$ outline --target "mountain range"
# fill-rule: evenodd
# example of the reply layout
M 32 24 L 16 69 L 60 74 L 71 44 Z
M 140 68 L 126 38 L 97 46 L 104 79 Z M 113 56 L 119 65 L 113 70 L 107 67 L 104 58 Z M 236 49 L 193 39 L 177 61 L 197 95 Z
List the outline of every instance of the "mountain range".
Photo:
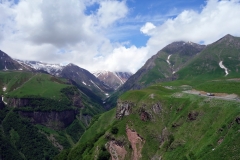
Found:
M 102 71 L 97 71 L 93 73 L 97 78 L 106 84 L 110 87 L 115 89 L 115 90 L 119 88 L 121 86 L 127 81 L 130 76 L 131 78 L 132 73 L 128 72 L 118 72 Z
M 240 38 L 231 35 L 227 35 L 211 44 L 207 45 L 201 45 L 191 42 L 178 41 L 170 44 L 163 48 L 155 55 L 150 58 L 135 74 L 116 72 L 100 71 L 92 73 L 73 64 L 69 64 L 65 66 L 53 65 L 35 61 L 12 60 L 6 53 L 1 52 L 1 62 L 0 83 L 2 99 L 0 101 L 0 146 L 2 159 L 87 159 L 110 159 L 115 160 L 134 159 L 150 159 L 154 160 L 183 159 L 240 159 L 239 149 L 240 111 L 239 107 L 240 87 Z

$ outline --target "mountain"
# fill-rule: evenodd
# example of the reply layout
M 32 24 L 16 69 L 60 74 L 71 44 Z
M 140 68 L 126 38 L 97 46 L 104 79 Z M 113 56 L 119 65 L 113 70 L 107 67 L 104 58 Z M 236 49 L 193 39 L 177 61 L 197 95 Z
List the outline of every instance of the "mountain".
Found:
M 95 77 L 95 76 L 88 71 L 84 69 L 79 67 L 76 65 L 71 63 L 65 66 L 62 66 L 58 64 L 52 64 L 35 61 L 22 60 L 16 59 L 16 61 L 23 65 L 29 66 L 30 67 L 38 71 L 43 71 L 55 76 L 70 79 L 74 81 L 73 83 L 78 85 L 79 89 L 80 89 L 86 94 L 89 96 L 96 97 L 94 98 L 99 100 L 97 101 L 101 101 L 101 99 L 105 99 L 112 93 L 114 89 L 108 86 Z
M 124 160 L 133 159 L 150 159 L 154 160 L 161 159 L 167 160 L 174 159 L 184 160 L 189 159 L 209 160 L 216 159 L 222 160 L 229 159 L 240 159 L 240 133 L 240 89 L 239 73 L 240 61 L 240 38 L 229 35 L 227 35 L 219 40 L 206 46 L 192 47 L 193 50 L 189 50 L 190 46 L 184 47 L 183 42 L 170 44 L 164 48 L 156 55 L 147 61 L 143 68 L 140 69 L 142 76 L 133 75 L 123 86 L 134 77 L 129 91 L 125 92 L 117 99 L 116 108 L 104 113 L 95 120 L 89 128 L 82 136 L 77 145 L 69 151 L 60 153 L 56 158 L 61 159 L 119 159 Z M 174 52 L 181 58 L 174 60 Z M 153 72 L 157 68 L 159 72 Z M 153 82 L 149 81 L 152 77 Z M 151 83 L 152 85 L 144 87 Z
M 132 76 L 132 73 L 128 72 L 118 72 L 102 71 L 95 71 L 97 72 L 93 72 L 93 73 L 99 80 L 103 82 L 110 87 L 115 89 L 115 90 L 125 83 L 130 76 Z
M 106 85 L 98 79 L 92 74 L 88 71 L 75 65 L 70 63 L 71 64 L 69 64 L 63 68 L 61 75 L 62 77 L 66 78 L 71 79 L 76 82 L 79 86 L 85 87 L 87 88 L 95 94 L 102 98 L 103 99 L 107 98 L 113 91 L 113 89 Z
M 179 70 L 196 55 L 204 49 L 205 47 L 204 45 L 200 45 L 195 43 L 189 42 L 179 41 L 181 42 L 174 42 L 168 45 L 162 49 L 155 55 L 153 56 L 148 60 L 147 61 L 143 67 L 141 67 L 131 78 L 130 76 L 129 80 L 120 88 L 125 90 L 134 89 L 139 89 L 147 86 L 154 83 L 164 81 L 170 81 L 176 79 L 177 77 L 175 73 Z
M 174 87 L 166 85 L 168 83 L 162 83 L 140 90 L 134 90 L 124 93 L 118 100 L 117 107 L 101 115 L 87 131 L 83 135 L 78 144 L 68 152 L 64 154 L 60 153 L 57 157 L 60 159 L 87 159 L 93 159 L 97 157 L 99 159 L 110 159 L 110 158 L 126 160 L 131 159 L 133 160 L 138 159 L 177 159 L 181 160 L 190 159 L 208 160 L 215 159 L 223 160 L 228 159 L 240 159 L 239 148 L 240 136 L 239 132 L 240 126 L 240 117 L 239 100 L 224 98 L 229 96 L 228 94 L 222 97 L 210 97 L 203 95 L 186 93 L 186 88 L 192 86 L 183 86 L 183 84 L 175 83 Z M 240 82 L 234 87 L 240 87 Z M 219 82 L 218 87 L 221 86 Z M 240 94 L 238 90 L 238 97 Z
M 84 159 L 117 159 L 121 160 L 136 159 L 160 159 L 164 160 L 173 159 L 183 160 L 188 159 L 217 159 L 221 160 L 230 159 L 240 159 L 240 133 L 240 89 L 239 73 L 240 55 L 240 38 L 229 35 L 228 35 L 215 42 L 206 46 L 199 45 L 189 42 L 175 42 L 165 47 L 147 61 L 145 65 L 114 93 L 116 101 L 115 108 L 105 112 L 102 102 L 106 93 L 111 93 L 112 89 L 86 70 L 73 64 L 63 67 L 60 77 L 38 72 L 19 71 L 17 68 L 0 71 L 0 95 L 3 95 L 0 99 L 0 143 L 1 159 Z M 20 64 L 13 60 L 13 64 Z M 104 95 L 101 100 L 100 95 Z
M 16 61 L 12 59 L 12 58 L 2 51 L 0 49 L 0 58 L 1 56 L 0 63 L 0 70 L 32 70 L 31 68 L 25 65 L 20 64 Z
M 17 62 L 23 65 L 26 65 L 36 70 L 41 70 L 46 72 L 52 75 L 58 76 L 60 75 L 62 70 L 65 67 L 58 64 L 51 64 L 37 61 L 33 61 L 23 60 L 15 59 Z
M 199 55 L 195 56 L 189 64 L 184 68 L 178 72 L 179 78 L 180 79 L 189 79 L 193 78 L 197 79 L 198 76 L 202 78 L 209 79 L 217 78 L 220 77 L 224 77 L 228 78 L 233 77 L 237 77 L 239 76 L 240 68 L 240 38 L 229 35 L 225 36 L 219 40 L 207 46 Z
M 1 159 L 51 159 L 63 149 L 68 149 L 75 145 L 83 133 L 89 125 L 92 117 L 104 111 L 102 104 L 95 101 L 73 85 L 71 80 L 64 79 L 60 79 L 51 75 L 37 72 L 15 71 L 14 70 L 8 71 L 0 71 L 0 93 L 2 96 L 0 102 L 0 141 Z
M 120 87 L 107 101 L 107 108 L 112 108 L 110 107 L 114 106 L 118 96 L 129 90 L 134 89 L 140 89 L 159 82 L 170 81 L 177 80 L 178 76 L 177 72 L 187 64 L 199 53 L 207 46 L 203 45 L 200 45 L 192 42 L 188 42 L 180 41 L 178 42 L 174 42 L 168 45 L 162 49 L 155 55 L 148 59 L 145 64 Z

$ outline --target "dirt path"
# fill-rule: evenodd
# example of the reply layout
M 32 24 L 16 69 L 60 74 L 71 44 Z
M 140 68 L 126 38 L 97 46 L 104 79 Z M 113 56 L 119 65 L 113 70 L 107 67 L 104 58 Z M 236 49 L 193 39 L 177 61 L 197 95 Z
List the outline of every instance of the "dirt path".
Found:
M 31 80 L 34 78 L 32 77 L 34 77 L 39 74 L 37 73 L 34 75 L 26 81 L 23 83 L 18 87 L 14 89 L 14 91 L 20 88 L 25 84 Z
M 213 92 L 214 96 L 209 96 L 208 97 L 207 92 L 194 90 L 186 90 L 188 91 L 183 91 L 183 93 L 185 93 L 197 95 L 204 97 L 214 98 L 219 99 L 229 100 L 240 101 L 239 97 L 237 97 L 239 96 L 235 94 L 219 93 L 214 93 Z

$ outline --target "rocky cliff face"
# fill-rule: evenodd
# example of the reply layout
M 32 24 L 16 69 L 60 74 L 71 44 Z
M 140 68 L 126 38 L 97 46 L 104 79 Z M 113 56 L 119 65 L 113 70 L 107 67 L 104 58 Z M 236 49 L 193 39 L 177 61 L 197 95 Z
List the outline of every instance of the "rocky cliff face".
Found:
M 132 110 L 132 108 L 134 105 L 132 102 L 124 101 L 119 100 L 117 104 L 116 118 L 119 119 L 120 119 L 124 116 L 130 115 L 130 114 Z
M 131 144 L 132 150 L 133 148 L 132 154 L 132 158 L 130 159 L 135 160 L 141 159 L 142 155 L 141 154 L 143 146 L 145 142 L 145 141 L 136 131 L 131 129 L 127 126 L 126 131 L 127 137 L 129 141 Z
M 25 107 L 29 105 L 30 101 L 30 99 L 28 98 L 8 98 L 7 101 L 9 106 L 12 107 L 18 108 L 21 107 Z
M 51 105 L 58 105 L 59 101 L 58 103 L 51 103 L 51 101 L 52 100 L 46 101 L 50 103 L 50 108 L 48 109 L 43 109 L 42 111 L 42 106 L 43 108 L 48 104 L 43 103 L 45 104 L 38 103 L 45 100 L 42 98 L 33 98 L 35 99 L 27 98 L 8 98 L 8 105 L 11 107 L 18 108 L 20 109 L 19 114 L 22 116 L 29 118 L 32 123 L 35 124 L 40 124 L 44 125 L 53 129 L 62 129 L 66 127 L 71 124 L 74 120 L 77 113 L 77 111 L 66 106 L 66 108 L 61 108 L 51 109 Z M 72 104 L 77 107 L 80 108 L 84 107 L 82 103 L 81 98 L 78 96 L 73 96 L 71 100 L 72 100 Z M 64 105 L 61 107 L 65 107 Z
M 44 125 L 53 129 L 58 129 L 56 130 L 62 129 L 66 127 L 71 124 L 74 120 L 77 113 L 75 110 L 64 110 L 66 111 L 61 111 L 59 112 L 55 111 L 45 112 L 41 112 L 37 111 L 33 112 L 23 111 L 19 111 L 19 114 L 22 116 L 30 118 L 30 121 L 35 124 L 40 124 Z

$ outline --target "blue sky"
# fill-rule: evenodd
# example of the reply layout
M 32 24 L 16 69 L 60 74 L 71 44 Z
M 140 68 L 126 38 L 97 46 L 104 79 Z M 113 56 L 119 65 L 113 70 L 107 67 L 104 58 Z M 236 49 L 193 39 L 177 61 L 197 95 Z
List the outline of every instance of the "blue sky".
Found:
M 148 21 L 152 22 L 158 25 L 162 24 L 166 19 L 170 18 L 174 18 L 180 13 L 185 10 L 191 10 L 200 11 L 203 6 L 206 2 L 205 0 L 171 0 L 173 1 L 165 0 L 160 0 L 162 1 L 156 0 L 137 0 L 130 0 L 126 3 L 129 8 L 130 8 L 130 12 L 128 13 L 128 17 L 119 22 L 117 27 L 119 28 L 127 26 L 136 26 L 136 28 L 132 27 L 125 31 L 123 36 L 113 37 L 115 38 L 109 37 L 113 41 L 119 41 L 121 42 L 128 41 L 132 44 L 136 45 L 138 47 L 145 46 L 147 41 L 149 37 L 141 33 L 140 30 L 141 26 L 142 26 Z M 92 11 L 94 11 L 97 9 L 98 5 L 94 5 L 94 7 L 89 9 Z M 90 10 L 87 10 L 88 14 Z M 139 29 L 135 29 L 138 27 Z
M 74 63 L 81 67 L 91 71 L 102 70 L 135 72 L 152 56 L 165 46 L 170 43 L 181 40 L 204 44 L 210 44 L 227 34 L 231 34 L 235 36 L 240 36 L 240 0 L 160 0 L 73 0 L 13 0 L 0 0 L 0 49 L 10 55 L 11 57 L 26 60 L 37 60 L 50 63 L 58 63 L 63 64 Z

